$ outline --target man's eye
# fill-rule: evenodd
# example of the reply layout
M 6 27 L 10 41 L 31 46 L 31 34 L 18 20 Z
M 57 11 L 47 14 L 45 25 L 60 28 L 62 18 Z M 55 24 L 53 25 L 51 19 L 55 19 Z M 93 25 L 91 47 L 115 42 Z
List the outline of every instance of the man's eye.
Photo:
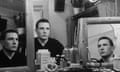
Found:
M 14 40 L 14 39 L 18 41 L 20 39 L 16 38 L 17 39 L 13 38 L 9 38 L 6 40 Z
M 41 29 L 45 29 L 43 28 L 38 28 Z
M 102 46 L 100 45 L 98 45 L 98 48 Z
M 107 44 L 103 44 L 103 46 L 107 46 Z
M 6 40 L 13 40 L 13 38 L 9 38 Z
M 50 28 L 47 28 L 48 31 Z
M 50 28 L 47 28 L 47 30 L 50 30 Z
M 16 40 L 18 41 L 20 39 L 17 38 Z

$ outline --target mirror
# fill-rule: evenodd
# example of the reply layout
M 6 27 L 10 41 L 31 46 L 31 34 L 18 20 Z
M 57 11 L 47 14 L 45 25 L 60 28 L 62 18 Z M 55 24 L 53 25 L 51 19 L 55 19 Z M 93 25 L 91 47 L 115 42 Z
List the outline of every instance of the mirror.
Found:
M 113 41 L 115 45 L 115 49 L 114 54 L 118 56 L 120 55 L 119 50 L 119 46 L 120 40 L 119 42 L 120 38 L 119 40 L 120 36 L 119 38 L 120 32 L 119 34 L 120 28 L 120 17 L 94 17 L 90 18 L 83 18 L 79 19 L 78 25 L 79 23 L 79 29 L 78 27 L 79 31 L 79 52 L 81 55 L 86 61 L 90 59 L 91 58 L 95 58 L 100 59 L 100 55 L 99 55 L 97 46 L 98 38 L 102 36 L 106 36 L 111 38 Z M 85 52 L 82 52 L 83 51 Z
M 0 67 L 0 72 L 8 72 L 6 71 L 11 72 L 34 72 L 34 50 L 33 35 L 32 30 L 33 32 L 32 26 L 33 28 L 32 24 L 33 24 L 31 13 L 32 14 L 31 0 L 0 0 L 0 20 L 1 18 L 2 22 L 0 21 L 1 24 L 5 23 L 5 26 L 3 26 L 0 28 L 1 30 L 0 34 L 1 36 L 2 32 L 6 31 L 4 30 L 15 29 L 17 32 L 18 30 L 19 38 L 19 45 L 16 52 L 15 51 L 15 55 L 17 51 L 19 53 L 26 56 L 26 64 L 24 65 L 19 65 L 21 66 L 17 65 L 13 66 Z M 2 50 L 3 48 L 2 43 L 3 43 L 2 39 L 1 42 L 0 49 Z M 22 58 L 17 61 L 21 61 L 24 59 Z M 6 22 L 2 21 L 4 20 L 6 20 Z

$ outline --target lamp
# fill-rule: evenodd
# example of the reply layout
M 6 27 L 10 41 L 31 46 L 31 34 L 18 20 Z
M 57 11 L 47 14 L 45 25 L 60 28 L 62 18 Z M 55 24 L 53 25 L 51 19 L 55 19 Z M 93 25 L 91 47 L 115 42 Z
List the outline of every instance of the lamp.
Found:
M 87 0 L 89 1 L 85 2 L 85 7 L 86 9 L 99 4 L 100 2 L 101 4 L 101 0 Z
M 100 0 L 89 0 L 89 2 L 94 3 Z

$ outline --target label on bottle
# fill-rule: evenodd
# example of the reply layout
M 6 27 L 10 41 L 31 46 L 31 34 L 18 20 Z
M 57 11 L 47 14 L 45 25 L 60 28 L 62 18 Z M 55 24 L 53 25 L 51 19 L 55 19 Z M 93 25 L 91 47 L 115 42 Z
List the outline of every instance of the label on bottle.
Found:
M 45 70 L 45 65 L 49 63 L 50 57 L 50 52 L 46 49 L 42 49 L 38 50 L 36 55 L 37 63 L 38 64 L 40 64 L 40 68 L 41 70 Z

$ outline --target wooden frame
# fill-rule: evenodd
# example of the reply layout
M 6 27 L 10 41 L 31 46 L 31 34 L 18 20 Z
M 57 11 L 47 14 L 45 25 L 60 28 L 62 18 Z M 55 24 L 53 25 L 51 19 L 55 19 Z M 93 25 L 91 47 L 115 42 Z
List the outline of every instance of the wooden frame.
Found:
M 88 47 L 88 30 L 87 25 L 90 24 L 118 24 L 119 23 L 120 25 L 120 17 L 91 17 L 89 18 L 82 18 L 78 20 L 78 39 L 79 39 L 78 43 L 79 53 L 81 57 L 82 60 L 83 58 L 84 65 L 88 60 L 89 58 L 88 54 L 89 56 L 88 52 L 89 54 Z
M 33 25 L 32 27 L 33 24 L 32 13 L 31 0 L 25 0 L 26 15 L 26 27 L 27 41 L 27 66 L 15 67 L 10 67 L 0 68 L 0 72 L 35 72 L 34 65 L 34 45 L 33 32 Z

